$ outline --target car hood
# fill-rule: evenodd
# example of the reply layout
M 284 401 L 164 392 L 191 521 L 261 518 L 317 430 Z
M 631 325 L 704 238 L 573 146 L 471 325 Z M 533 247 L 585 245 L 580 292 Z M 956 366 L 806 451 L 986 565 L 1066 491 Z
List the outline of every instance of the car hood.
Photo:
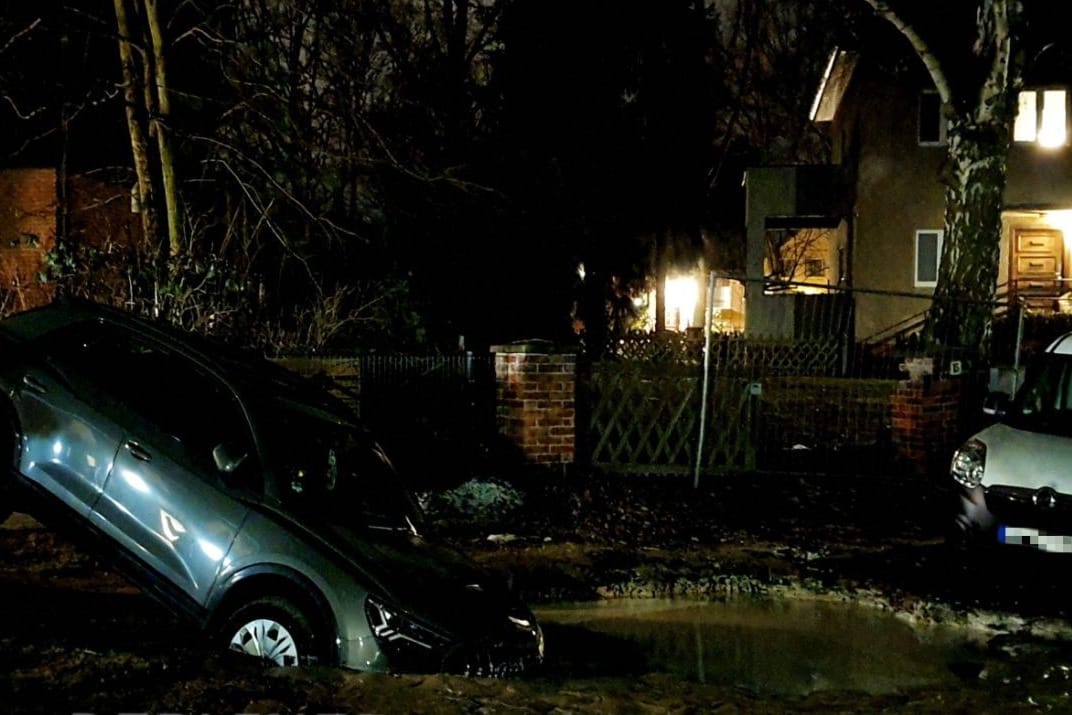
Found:
M 359 572 L 371 579 L 382 592 L 378 594 L 403 610 L 457 636 L 476 637 L 500 629 L 510 615 L 520 615 L 527 618 L 532 616 L 503 580 L 481 569 L 460 553 L 448 547 L 431 543 L 418 536 L 402 532 L 378 532 L 352 529 L 344 526 L 326 524 L 312 529 Z
M 1035 489 L 1047 486 L 1064 493 L 1072 493 L 1072 438 L 1050 434 L 1019 429 L 1004 423 L 998 423 L 976 434 L 975 438 L 987 446 L 983 486 L 1007 485 Z

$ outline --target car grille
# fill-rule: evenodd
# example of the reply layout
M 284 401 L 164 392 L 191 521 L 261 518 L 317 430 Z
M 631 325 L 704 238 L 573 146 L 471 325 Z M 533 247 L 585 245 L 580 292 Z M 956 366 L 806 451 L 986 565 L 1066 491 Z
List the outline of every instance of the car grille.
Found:
M 511 639 L 507 641 L 486 642 L 460 647 L 444 658 L 443 667 L 444 672 L 480 677 L 510 677 L 534 670 L 543 661 L 538 654 L 534 641 L 526 639 L 519 640 Z
M 497 678 L 517 676 L 535 669 L 540 663 L 539 657 L 533 656 L 506 655 L 489 651 L 471 652 L 460 658 L 452 658 L 444 667 L 445 672 L 477 677 L 488 677 Z
M 986 489 L 986 500 L 987 508 L 1002 524 L 1037 528 L 1057 533 L 1072 533 L 1072 496 L 1056 492 L 1041 493 L 1041 490 L 1020 487 L 1004 486 L 994 486 Z

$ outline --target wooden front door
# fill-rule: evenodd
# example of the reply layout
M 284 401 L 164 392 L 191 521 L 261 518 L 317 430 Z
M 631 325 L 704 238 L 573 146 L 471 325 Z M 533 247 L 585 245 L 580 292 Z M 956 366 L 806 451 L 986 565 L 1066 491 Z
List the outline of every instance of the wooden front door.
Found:
M 1061 281 L 1063 269 L 1063 249 L 1062 232 L 1054 229 L 1029 228 L 1031 229 L 1014 229 L 1011 254 L 1010 293 L 1023 297 L 1036 304 L 1048 301 L 1047 307 L 1053 307 L 1052 300 L 1066 289 Z

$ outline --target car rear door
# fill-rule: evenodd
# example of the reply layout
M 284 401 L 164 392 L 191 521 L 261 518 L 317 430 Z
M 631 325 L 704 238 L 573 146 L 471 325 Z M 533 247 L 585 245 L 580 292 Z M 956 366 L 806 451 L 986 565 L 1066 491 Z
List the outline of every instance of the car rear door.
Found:
M 232 483 L 260 475 L 251 434 L 241 406 L 223 382 L 191 360 L 167 346 L 130 331 L 115 330 L 116 359 L 109 379 L 127 417 L 123 422 L 125 429 L 112 469 L 91 515 L 95 525 L 194 602 L 203 605 L 248 509 L 223 482 L 211 455 L 215 446 L 226 442 L 230 452 L 247 454 L 239 472 L 228 476 Z

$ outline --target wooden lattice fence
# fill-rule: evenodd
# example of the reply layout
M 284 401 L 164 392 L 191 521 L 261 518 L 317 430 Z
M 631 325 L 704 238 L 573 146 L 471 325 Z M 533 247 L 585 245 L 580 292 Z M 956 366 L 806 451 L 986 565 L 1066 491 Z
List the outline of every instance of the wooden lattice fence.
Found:
M 733 333 L 712 334 L 711 343 L 712 368 L 716 373 L 739 376 L 798 375 L 840 376 L 846 369 L 848 355 L 844 337 L 823 336 L 806 339 L 765 338 Z M 700 333 L 633 334 L 609 342 L 602 353 L 602 361 L 612 361 L 669 365 L 702 365 L 705 343 Z
M 619 473 L 687 473 L 694 470 L 702 389 L 701 373 L 692 367 L 606 361 L 592 365 L 588 376 L 587 387 L 590 410 L 590 459 L 595 466 Z M 709 473 L 746 470 L 754 467 L 754 449 L 748 429 L 751 422 L 747 416 L 750 406 L 747 383 L 737 378 L 725 378 L 712 381 L 709 397 L 710 428 L 704 445 L 702 470 Z
M 851 468 L 863 473 L 879 468 L 891 450 L 891 396 L 897 382 L 884 374 L 881 378 L 847 377 L 863 364 L 841 338 L 821 337 L 793 340 L 756 339 L 736 334 L 712 335 L 707 429 L 704 436 L 702 471 L 710 473 L 758 470 L 824 472 Z M 703 367 L 703 345 L 697 336 L 646 336 L 619 341 L 616 347 L 590 366 L 578 392 L 581 404 L 587 408 L 585 451 L 593 465 L 614 472 L 679 473 L 694 469 L 698 439 Z

